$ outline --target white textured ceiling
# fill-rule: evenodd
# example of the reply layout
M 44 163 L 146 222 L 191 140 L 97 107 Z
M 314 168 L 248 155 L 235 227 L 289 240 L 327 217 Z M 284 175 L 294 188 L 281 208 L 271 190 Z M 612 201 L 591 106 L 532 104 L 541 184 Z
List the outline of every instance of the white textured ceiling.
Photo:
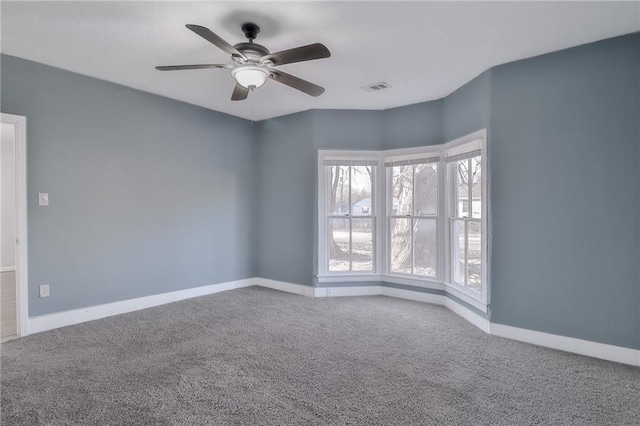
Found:
M 492 66 L 561 49 L 640 30 L 640 2 L 632 2 L 319 2 L 13 2 L 1 1 L 1 52 L 165 96 L 248 119 L 259 120 L 313 108 L 354 109 L 383 109 L 441 98 Z M 241 24 L 249 20 L 263 27 L 256 41 L 274 52 L 315 42 L 322 42 L 331 50 L 331 58 L 281 66 L 282 70 L 325 87 L 326 91 L 321 97 L 314 98 L 272 81 L 251 94 L 247 101 L 233 102 L 229 100 L 234 84 L 228 70 L 208 70 L 161 72 L 154 70 L 155 65 L 231 62 L 222 51 L 184 27 L 190 23 L 208 27 L 232 44 L 246 40 L 240 30 Z M 393 88 L 367 94 L 359 87 L 381 81 L 388 82 Z

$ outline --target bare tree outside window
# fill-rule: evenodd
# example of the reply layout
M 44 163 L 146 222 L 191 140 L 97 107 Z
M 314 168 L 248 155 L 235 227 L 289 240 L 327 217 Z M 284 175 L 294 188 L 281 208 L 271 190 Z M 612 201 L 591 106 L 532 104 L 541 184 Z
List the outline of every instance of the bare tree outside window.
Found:
M 436 277 L 437 251 L 437 245 L 436 222 L 438 206 L 438 163 L 419 163 L 391 167 L 392 216 L 390 220 L 390 268 L 392 272 L 422 276 Z

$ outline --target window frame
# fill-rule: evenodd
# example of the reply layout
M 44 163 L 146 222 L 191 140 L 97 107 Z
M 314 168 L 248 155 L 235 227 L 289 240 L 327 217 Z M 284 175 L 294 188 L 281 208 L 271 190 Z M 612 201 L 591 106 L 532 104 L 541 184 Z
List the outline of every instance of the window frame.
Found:
M 355 215 L 353 209 L 354 204 L 352 199 L 353 191 L 353 168 L 359 166 L 348 161 L 338 161 L 337 164 L 330 165 L 324 164 L 325 178 L 327 185 L 325 194 L 330 192 L 329 187 L 332 185 L 329 168 L 334 167 L 347 168 L 349 172 L 348 197 L 348 212 L 339 214 L 330 211 L 325 206 L 326 221 L 325 225 L 328 232 L 329 226 L 329 222 L 336 219 L 341 220 L 347 220 L 349 224 L 349 269 L 346 271 L 331 271 L 330 266 L 331 257 L 330 250 L 327 244 L 325 255 L 327 256 L 327 273 L 331 274 L 354 273 L 374 273 L 376 269 L 375 249 L 375 245 L 377 237 L 375 230 L 376 216 L 369 205 L 368 214 Z M 353 249 L 353 239 L 354 219 L 366 219 L 371 221 L 372 247 L 372 266 L 371 270 L 354 270 Z M 368 166 L 369 167 L 374 167 L 373 174 L 373 178 L 371 182 L 371 193 L 370 200 L 374 206 L 377 198 L 376 178 L 377 170 L 377 164 Z M 328 233 L 324 238 L 328 238 Z
M 442 159 L 445 165 L 445 173 L 446 179 L 444 188 L 446 195 L 446 249 L 446 277 L 444 281 L 447 291 L 467 302 L 470 300 L 477 301 L 486 306 L 489 301 L 489 275 L 488 252 L 489 248 L 488 219 L 488 162 L 486 145 L 486 129 L 445 144 Z M 473 218 L 473 203 L 470 199 L 469 218 L 463 219 L 465 223 L 465 234 L 469 234 L 466 226 L 468 222 L 480 222 L 481 232 L 481 284 L 479 292 L 455 281 L 453 274 L 454 244 L 452 240 L 453 221 L 459 219 L 455 217 L 457 206 L 457 191 L 452 190 L 456 183 L 455 169 L 446 162 L 446 158 L 469 153 L 480 150 L 481 192 L 481 216 L 479 220 Z
M 318 277 L 338 277 L 377 276 L 380 264 L 379 242 L 379 206 L 380 202 L 379 189 L 379 153 L 375 151 L 319 151 L 318 156 L 318 258 Z M 328 187 L 330 183 L 328 179 L 328 166 L 325 162 L 337 162 L 344 166 L 353 166 L 349 163 L 366 162 L 375 162 L 374 176 L 371 189 L 372 204 L 369 215 L 363 215 L 353 216 L 351 210 L 353 206 L 349 206 L 350 211 L 348 217 L 351 225 L 353 218 L 364 218 L 372 220 L 372 271 L 353 271 L 351 258 L 349 271 L 329 271 L 329 264 L 328 223 L 331 218 L 346 218 L 330 214 L 327 204 Z M 351 180 L 350 183 L 350 194 L 351 198 Z
M 442 275 L 441 260 L 442 256 L 441 251 L 441 223 L 442 219 L 441 210 L 441 197 L 442 193 L 441 178 L 441 161 L 440 150 L 421 150 L 420 156 L 413 155 L 408 158 L 395 155 L 383 155 L 385 182 L 385 195 L 387 195 L 385 205 L 385 215 L 381 219 L 385 221 L 385 271 L 388 276 L 393 276 L 430 281 L 435 280 L 440 280 Z M 423 219 L 435 220 L 436 230 L 436 276 L 419 275 L 414 273 L 415 263 L 415 255 L 414 238 L 415 234 L 414 221 Z M 436 164 L 438 181 L 437 188 L 437 208 L 435 214 L 425 215 L 416 215 L 415 200 L 415 166 L 419 164 Z M 392 219 L 409 219 L 411 223 L 411 251 L 412 255 L 411 268 L 411 274 L 392 270 L 391 261 L 392 242 L 391 233 L 391 223 Z M 412 215 L 393 215 L 393 162 L 415 161 L 412 168 Z M 387 162 L 392 165 L 386 166 Z M 425 162 L 417 162 L 423 160 Z

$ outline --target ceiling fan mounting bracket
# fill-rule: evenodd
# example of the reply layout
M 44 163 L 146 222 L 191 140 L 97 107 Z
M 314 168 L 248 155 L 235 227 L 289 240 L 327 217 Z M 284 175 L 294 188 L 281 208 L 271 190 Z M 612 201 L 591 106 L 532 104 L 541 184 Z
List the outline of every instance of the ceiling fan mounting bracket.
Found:
M 259 32 L 260 34 L 260 27 L 257 25 L 253 23 L 247 22 L 249 23 L 244 23 L 241 28 L 246 37 L 247 39 L 248 37 L 250 44 L 257 36 Z

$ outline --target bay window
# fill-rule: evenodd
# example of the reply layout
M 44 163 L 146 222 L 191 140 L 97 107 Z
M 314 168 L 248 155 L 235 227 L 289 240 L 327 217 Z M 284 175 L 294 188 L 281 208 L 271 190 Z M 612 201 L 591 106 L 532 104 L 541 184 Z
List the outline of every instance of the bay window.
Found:
M 386 151 L 319 151 L 318 234 L 319 245 L 318 282 L 382 281 L 446 291 L 486 312 L 487 297 L 486 226 L 486 131 L 481 131 L 442 145 Z

